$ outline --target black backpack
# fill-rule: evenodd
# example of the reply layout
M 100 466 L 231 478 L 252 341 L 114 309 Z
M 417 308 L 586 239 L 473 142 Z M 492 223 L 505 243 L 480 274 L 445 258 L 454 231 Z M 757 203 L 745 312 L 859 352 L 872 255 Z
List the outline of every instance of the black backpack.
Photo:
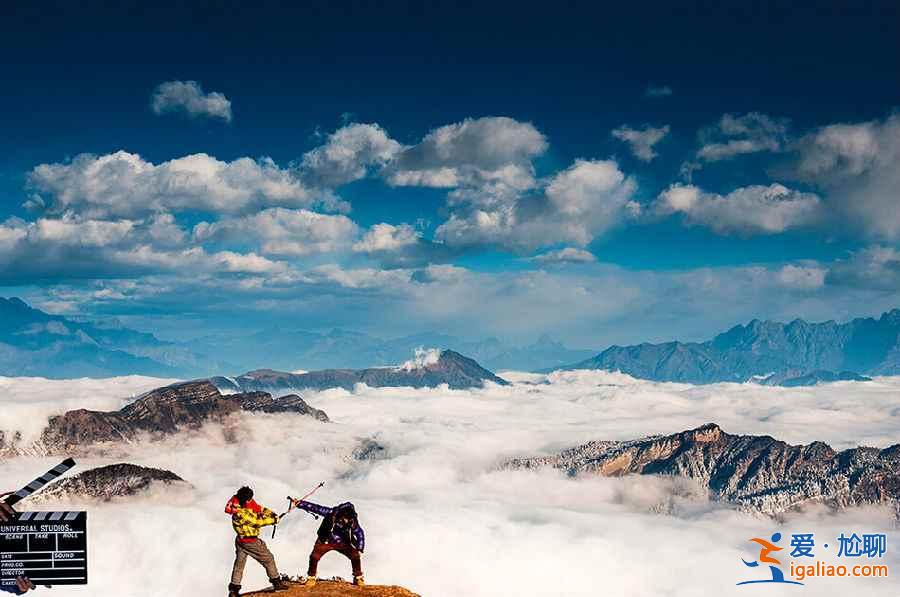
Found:
M 353 537 L 352 530 L 358 526 L 358 519 L 356 511 L 352 503 L 346 502 L 335 507 L 329 515 L 324 516 L 317 532 L 318 540 L 326 544 L 331 541 L 332 534 L 337 534 L 347 545 L 353 545 Z M 352 522 L 349 528 L 348 527 L 336 526 L 336 521 L 343 515 L 348 515 Z

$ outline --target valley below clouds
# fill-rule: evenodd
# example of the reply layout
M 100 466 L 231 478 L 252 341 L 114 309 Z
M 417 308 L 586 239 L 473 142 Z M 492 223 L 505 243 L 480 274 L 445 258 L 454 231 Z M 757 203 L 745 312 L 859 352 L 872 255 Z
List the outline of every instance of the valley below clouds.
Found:
M 217 595 L 223 593 L 233 553 L 233 533 L 223 505 L 239 485 L 251 484 L 260 502 L 279 512 L 286 510 L 286 495 L 300 495 L 323 479 L 327 484 L 313 499 L 326 504 L 354 501 L 368 536 L 364 564 L 369 582 L 402 585 L 426 596 L 573 595 L 742 595 L 755 590 L 734 584 L 761 575 L 739 561 L 757 556 L 749 539 L 773 534 L 814 533 L 818 544 L 832 542 L 832 550 L 817 549 L 818 558 L 835 563 L 877 563 L 900 567 L 895 512 L 889 508 L 854 508 L 835 513 L 820 505 L 772 519 L 708 499 L 706 489 L 674 476 L 570 477 L 557 470 L 504 470 L 500 464 L 512 457 L 547 455 L 592 440 L 629 440 L 653 434 L 670 434 L 714 422 L 730 434 L 768 435 L 792 444 L 824 441 L 837 450 L 863 445 L 881 448 L 900 442 L 899 377 L 798 388 L 764 387 L 752 384 L 687 385 L 650 382 L 601 371 L 568 371 L 548 375 L 500 373 L 513 384 L 468 390 L 357 387 L 354 391 L 333 390 L 303 394 L 309 404 L 328 413 L 330 424 L 294 414 L 235 413 L 224 425 L 211 424 L 158 441 L 120 445 L 79 459 L 79 471 L 113 462 L 126 462 L 172 470 L 191 484 L 191 488 L 157 486 L 140 496 L 103 503 L 87 502 L 41 503 L 37 509 L 88 509 L 91 587 L 57 588 L 54 593 L 126 597 Z M 152 377 L 50 381 L 33 378 L 1 378 L 0 430 L 36 433 L 51 415 L 76 407 L 117 409 L 138 394 L 171 381 Z M 283 520 L 274 539 L 264 532 L 282 573 L 296 575 L 303 569 L 319 523 L 300 511 Z M 805 589 L 816 595 L 896 595 L 894 579 L 810 578 Z M 837 561 L 837 535 L 855 533 L 888 533 L 884 560 Z M 4 490 L 17 489 L 58 459 L 15 457 L 0 464 Z M 320 576 L 350 576 L 347 562 L 335 556 L 323 558 Z M 266 586 L 263 570 L 250 566 L 244 587 Z M 804 588 L 769 586 L 766 595 L 786 595 Z M 383 449 L 361 450 L 373 442 Z

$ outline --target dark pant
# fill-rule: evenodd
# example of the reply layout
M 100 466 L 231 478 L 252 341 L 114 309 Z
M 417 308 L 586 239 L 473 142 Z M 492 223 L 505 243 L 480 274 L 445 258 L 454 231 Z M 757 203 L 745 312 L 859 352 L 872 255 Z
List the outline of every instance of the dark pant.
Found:
M 316 576 L 318 563 L 322 556 L 331 551 L 337 551 L 350 559 L 354 577 L 362 576 L 361 559 L 361 555 L 359 551 L 351 546 L 343 544 L 334 544 L 317 541 L 310 555 L 309 560 L 308 576 Z
M 260 563 L 264 568 L 270 580 L 278 578 L 280 576 L 277 569 L 274 558 L 263 540 L 257 539 L 256 541 L 243 543 L 236 540 L 235 547 L 236 553 L 231 580 L 231 584 L 240 585 L 242 580 L 245 564 L 248 556 Z

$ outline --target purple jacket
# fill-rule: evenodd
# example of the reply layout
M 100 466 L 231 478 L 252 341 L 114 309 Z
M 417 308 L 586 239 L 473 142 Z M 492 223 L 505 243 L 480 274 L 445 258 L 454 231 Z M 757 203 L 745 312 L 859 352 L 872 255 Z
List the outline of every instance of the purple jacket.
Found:
M 323 524 L 320 528 L 319 540 L 328 543 L 338 545 L 348 545 L 363 553 L 365 546 L 365 535 L 363 529 L 359 524 L 357 520 L 348 528 L 335 521 L 330 528 L 326 528 L 333 516 L 335 511 L 343 507 L 353 507 L 352 503 L 346 502 L 334 507 L 329 507 L 301 500 L 296 507 L 323 518 Z

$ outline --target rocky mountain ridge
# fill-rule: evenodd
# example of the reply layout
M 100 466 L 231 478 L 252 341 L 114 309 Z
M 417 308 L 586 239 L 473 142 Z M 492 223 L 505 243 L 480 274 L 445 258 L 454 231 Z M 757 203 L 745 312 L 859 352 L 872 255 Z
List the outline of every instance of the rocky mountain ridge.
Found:
M 797 319 L 787 324 L 777 322 L 753 320 L 746 325 L 738 325 L 706 342 L 670 342 L 658 344 L 645 343 L 631 346 L 612 346 L 594 357 L 565 368 L 572 369 L 598 369 L 618 371 L 643 379 L 701 384 L 711 383 L 756 381 L 773 385 L 806 385 L 835 380 L 866 380 L 867 375 L 900 375 L 900 308 L 883 314 L 878 318 L 859 318 L 843 324 L 834 322 L 810 323 Z
M 155 484 L 170 486 L 190 486 L 185 480 L 171 471 L 125 463 L 117 463 L 90 469 L 77 474 L 65 477 L 51 483 L 39 492 L 25 499 L 29 502 L 40 503 L 64 499 L 89 499 L 107 501 L 117 498 L 133 496 L 145 491 Z
M 487 382 L 508 386 L 506 381 L 479 365 L 476 361 L 451 350 L 443 350 L 437 355 L 419 355 L 420 362 L 411 361 L 401 366 L 360 369 L 333 369 L 294 374 L 266 369 L 248 372 L 235 378 L 217 377 L 211 379 L 212 383 L 223 391 L 245 392 L 252 391 L 270 391 L 276 393 L 286 391 L 321 390 L 333 388 L 352 390 L 358 384 L 365 384 L 371 387 L 436 387 L 444 383 L 452 389 L 466 389 L 483 386 Z
M 666 436 L 652 436 L 630 441 L 593 441 L 564 451 L 554 456 L 512 459 L 503 465 L 510 469 L 557 468 L 573 476 L 588 475 L 621 476 L 631 474 L 673 475 L 692 479 L 707 488 L 712 499 L 734 503 L 747 509 L 773 515 L 814 503 L 823 503 L 835 509 L 868 504 L 891 505 L 900 512 L 900 443 L 884 449 L 860 447 L 837 452 L 823 442 L 794 446 L 767 436 L 731 435 L 712 423 L 697 428 Z
M 50 418 L 38 441 L 24 446 L 20 437 L 4 437 L 0 431 L 0 455 L 33 454 L 41 455 L 77 453 L 79 449 L 106 443 L 127 443 L 135 441 L 142 435 L 148 435 L 152 440 L 184 429 L 197 429 L 205 423 L 213 421 L 220 422 L 236 411 L 275 413 L 295 413 L 310 416 L 325 422 L 329 417 L 322 411 L 311 407 L 299 396 L 291 394 L 275 398 L 267 392 L 247 392 L 224 395 L 209 381 L 201 380 L 175 384 L 152 390 L 119 410 L 109 412 L 78 409 Z

